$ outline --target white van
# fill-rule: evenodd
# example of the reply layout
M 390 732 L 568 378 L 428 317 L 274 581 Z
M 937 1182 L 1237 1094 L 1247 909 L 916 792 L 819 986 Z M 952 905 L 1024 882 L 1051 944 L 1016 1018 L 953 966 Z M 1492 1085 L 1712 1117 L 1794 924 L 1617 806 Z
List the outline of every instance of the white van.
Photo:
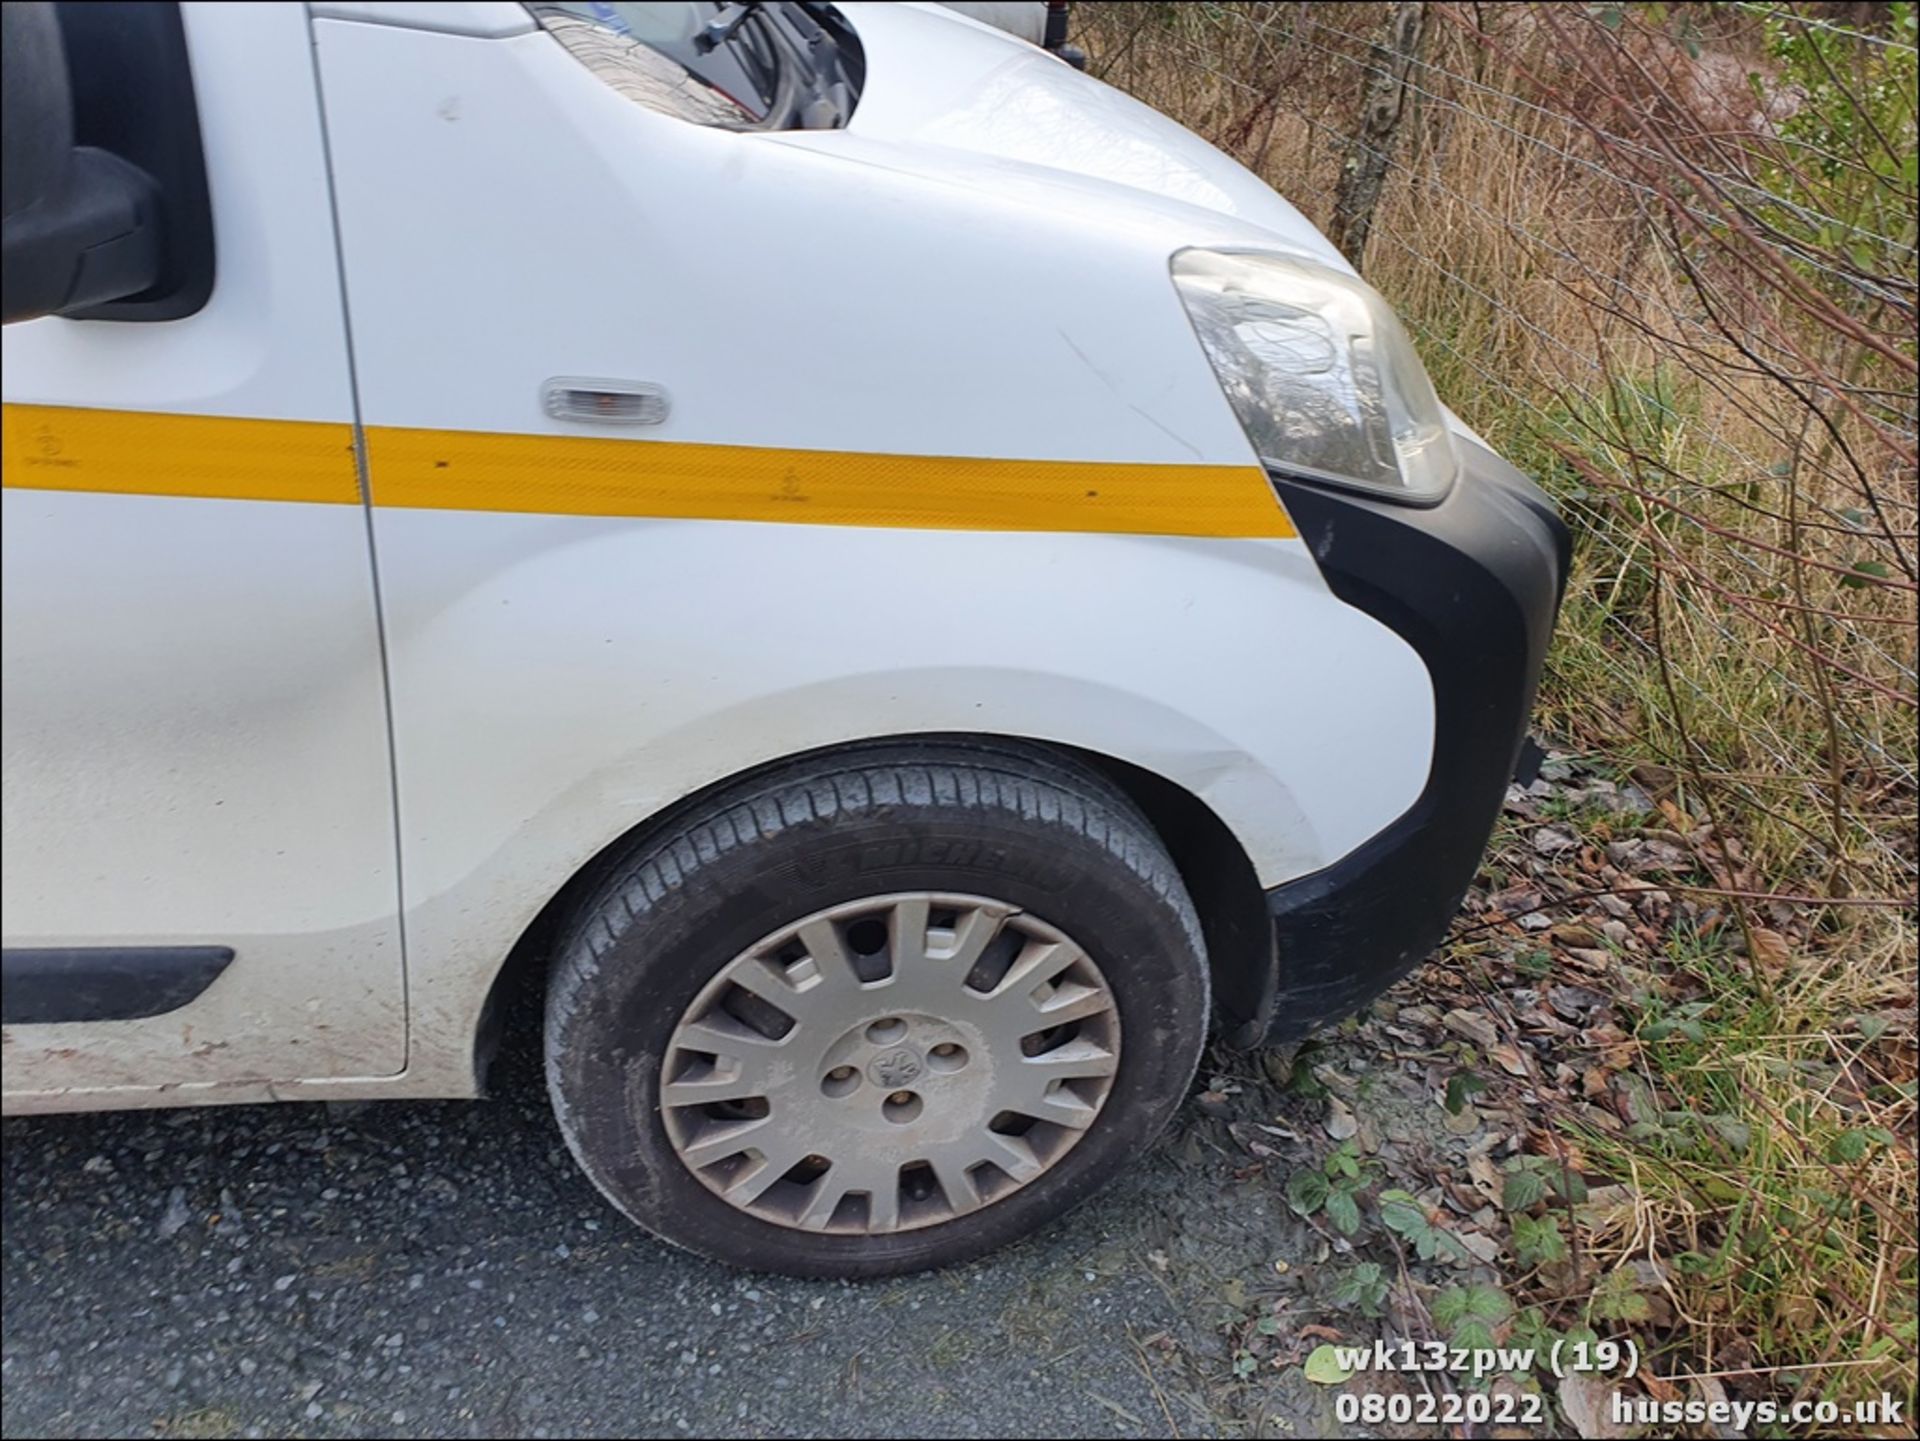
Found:
M 1545 498 L 1445 412 L 1393 315 L 1290 204 L 1189 132 L 1036 47 L 932 5 L 312 2 L 5 5 L 4 1072 L 7 1113 L 232 1102 L 478 1096 L 502 990 L 530 971 L 545 985 L 547 1073 L 560 1125 L 584 1169 L 626 1215 L 671 1241 L 747 1267 L 846 1277 L 937 1265 L 1006 1242 L 1086 1196 L 1137 1153 L 1180 1103 L 1211 1025 L 1232 1046 L 1296 1036 L 1352 1011 L 1431 951 L 1475 870 L 1517 760 L 1565 569 L 1567 538 Z

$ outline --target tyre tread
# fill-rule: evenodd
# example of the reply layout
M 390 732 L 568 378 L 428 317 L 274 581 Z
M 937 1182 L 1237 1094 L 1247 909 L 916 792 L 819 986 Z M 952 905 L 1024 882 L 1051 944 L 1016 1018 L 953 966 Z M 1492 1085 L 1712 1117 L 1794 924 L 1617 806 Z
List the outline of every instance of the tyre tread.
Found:
M 933 807 L 1000 814 L 1041 830 L 1074 834 L 1119 862 L 1178 924 L 1198 962 L 1201 1015 L 1206 1007 L 1205 947 L 1200 924 L 1179 871 L 1142 812 L 1102 774 L 1054 751 L 1010 741 L 986 743 L 888 743 L 811 756 L 726 786 L 699 804 L 638 835 L 562 930 L 547 982 L 545 1069 L 562 1133 L 579 1161 L 592 1172 L 564 1096 L 561 1069 L 577 1021 L 587 1012 L 594 985 L 625 938 L 700 884 L 702 870 L 737 850 L 771 842 L 792 829 L 898 808 Z

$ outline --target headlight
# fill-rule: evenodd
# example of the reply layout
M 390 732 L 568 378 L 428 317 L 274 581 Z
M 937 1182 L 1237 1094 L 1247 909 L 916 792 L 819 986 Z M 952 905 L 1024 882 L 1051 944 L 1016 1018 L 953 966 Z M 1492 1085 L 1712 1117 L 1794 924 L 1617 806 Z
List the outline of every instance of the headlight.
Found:
M 1437 500 L 1452 483 L 1458 464 L 1439 400 L 1417 354 L 1392 311 L 1377 293 L 1357 279 L 1301 258 L 1188 249 L 1173 257 L 1173 279 L 1227 397 L 1261 460 L 1289 472 L 1415 501 Z

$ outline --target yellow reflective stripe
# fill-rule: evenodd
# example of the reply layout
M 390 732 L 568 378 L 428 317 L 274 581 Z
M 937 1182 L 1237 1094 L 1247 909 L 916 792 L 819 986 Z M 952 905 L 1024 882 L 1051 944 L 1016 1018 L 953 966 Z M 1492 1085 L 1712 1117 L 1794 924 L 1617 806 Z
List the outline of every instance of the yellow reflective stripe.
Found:
M 1255 466 L 1042 461 L 780 449 L 652 440 L 370 427 L 367 432 L 373 501 L 383 507 L 595 516 L 733 520 L 883 527 L 1144 534 L 1214 537 L 1290 537 L 1296 533 L 1262 470 Z M 5 408 L 5 484 L 14 487 L 163 495 L 350 503 L 358 499 L 349 425 L 10 405 Z
M 352 427 L 348 424 L 10 404 L 4 405 L 4 485 L 11 488 L 185 497 L 357 504 L 359 500 Z
M 781 449 L 662 441 L 374 427 L 367 432 L 374 504 L 384 507 L 803 523 L 849 526 L 1223 536 L 1290 536 L 1295 534 L 1265 474 L 1258 467 L 1043 461 Z

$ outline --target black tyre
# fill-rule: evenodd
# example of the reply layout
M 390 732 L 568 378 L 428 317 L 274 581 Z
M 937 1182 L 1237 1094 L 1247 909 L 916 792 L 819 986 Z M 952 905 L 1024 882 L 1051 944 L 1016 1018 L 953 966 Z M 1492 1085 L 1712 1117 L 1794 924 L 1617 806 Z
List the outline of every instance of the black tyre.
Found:
M 545 1059 L 556 1115 L 576 1158 L 605 1195 L 631 1219 L 672 1243 L 742 1267 L 804 1276 L 855 1277 L 910 1271 L 970 1258 L 1021 1236 L 1087 1198 L 1158 1132 L 1182 1098 L 1203 1045 L 1208 1013 L 1207 971 L 1199 925 L 1177 870 L 1142 815 L 1096 772 L 1020 744 L 924 743 L 854 748 L 803 760 L 732 786 L 640 840 L 562 937 L 548 991 Z

